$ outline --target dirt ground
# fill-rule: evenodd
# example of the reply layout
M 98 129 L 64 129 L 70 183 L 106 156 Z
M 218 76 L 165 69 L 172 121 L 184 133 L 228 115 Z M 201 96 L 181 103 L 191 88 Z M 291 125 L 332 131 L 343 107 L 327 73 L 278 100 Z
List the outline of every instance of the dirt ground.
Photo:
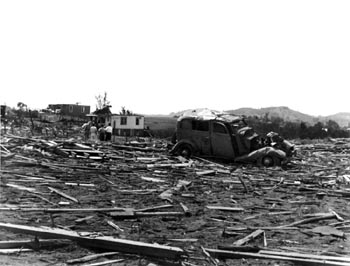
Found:
M 295 265 L 288 261 L 246 258 L 222 260 L 208 255 L 202 248 L 216 249 L 220 246 L 229 246 L 258 229 L 264 230 L 262 235 L 248 242 L 243 246 L 257 247 L 262 250 L 336 256 L 350 256 L 349 231 L 350 207 L 348 201 L 350 194 L 350 147 L 348 139 L 304 143 L 296 140 L 297 156 L 284 167 L 263 168 L 252 165 L 243 165 L 205 160 L 198 158 L 187 159 L 168 155 L 167 142 L 160 140 L 119 145 L 108 143 L 95 143 L 93 147 L 103 153 L 92 154 L 88 149 L 85 153 L 69 152 L 68 158 L 56 151 L 70 149 L 81 140 L 54 140 L 58 145 L 55 150 L 47 146 L 48 139 L 40 142 L 40 138 L 15 138 L 2 136 L 2 147 L 18 156 L 2 159 L 0 197 L 0 222 L 34 226 L 51 226 L 79 232 L 90 232 L 100 235 L 182 248 L 187 255 L 175 261 L 140 255 L 120 252 L 114 255 L 72 265 L 88 265 L 114 259 L 122 260 L 108 265 Z M 0 265 L 68 265 L 69 260 L 107 251 L 85 247 L 72 241 L 62 240 L 49 247 L 37 247 L 27 252 L 21 251 L 8 255 L 0 255 Z M 169 204 L 167 208 L 156 210 L 159 214 L 152 216 L 116 216 L 108 212 L 58 212 L 51 215 L 45 211 L 29 210 L 35 208 L 130 208 L 138 210 Z M 34 236 L 14 233 L 0 228 L 0 241 L 34 239 Z M 314 217 L 321 217 L 335 212 L 335 216 L 299 224 L 295 222 Z M 78 200 L 77 203 L 49 189 L 54 188 Z M 167 215 L 159 212 L 177 213 Z M 111 221 L 118 227 L 110 226 Z

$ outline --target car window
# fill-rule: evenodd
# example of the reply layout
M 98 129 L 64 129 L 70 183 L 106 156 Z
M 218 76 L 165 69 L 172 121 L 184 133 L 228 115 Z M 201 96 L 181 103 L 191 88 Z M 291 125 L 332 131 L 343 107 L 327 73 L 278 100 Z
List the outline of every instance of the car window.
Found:
M 225 126 L 219 123 L 213 123 L 213 132 L 216 133 L 227 134 L 227 132 Z
M 188 119 L 185 119 L 181 121 L 180 124 L 180 128 L 183 129 L 192 129 L 192 121 Z
M 206 121 L 193 120 L 192 123 L 192 128 L 193 130 L 202 131 L 209 131 L 209 123 L 210 122 Z

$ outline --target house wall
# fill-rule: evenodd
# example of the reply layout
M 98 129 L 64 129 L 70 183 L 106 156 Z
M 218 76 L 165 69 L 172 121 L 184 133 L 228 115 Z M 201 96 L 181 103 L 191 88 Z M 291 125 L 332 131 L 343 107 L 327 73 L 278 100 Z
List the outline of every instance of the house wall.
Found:
M 123 116 L 117 115 L 119 116 L 112 116 L 111 119 L 111 125 L 113 128 L 120 129 L 144 129 L 144 117 L 142 116 Z M 122 125 L 124 124 L 121 123 L 123 118 L 126 118 L 126 124 Z M 137 126 L 136 121 L 138 117 L 139 121 L 139 123 Z
M 116 136 L 142 136 L 144 132 L 144 117 L 142 116 L 129 116 L 115 115 L 111 117 L 111 125 L 113 128 L 113 135 Z M 123 119 L 125 119 L 126 117 L 126 124 L 122 124 Z M 138 124 L 136 123 L 137 119 L 140 120 Z
M 90 106 L 83 105 L 69 104 L 50 104 L 49 107 L 50 109 L 55 110 L 59 109 L 61 110 L 60 114 L 64 116 L 80 117 L 84 117 L 88 114 L 90 113 Z

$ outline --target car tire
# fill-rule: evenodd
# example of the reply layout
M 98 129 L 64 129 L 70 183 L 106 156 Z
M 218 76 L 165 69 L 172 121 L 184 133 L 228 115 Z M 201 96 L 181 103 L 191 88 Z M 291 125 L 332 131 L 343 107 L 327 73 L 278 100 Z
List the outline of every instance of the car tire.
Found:
M 273 156 L 268 155 L 263 157 L 262 157 L 259 163 L 260 164 L 263 166 L 268 167 L 278 166 L 282 164 L 281 163 L 280 159 Z
M 186 158 L 190 158 L 192 155 L 193 151 L 191 146 L 186 144 L 185 144 L 183 146 L 182 144 L 179 148 L 178 147 L 177 154 Z

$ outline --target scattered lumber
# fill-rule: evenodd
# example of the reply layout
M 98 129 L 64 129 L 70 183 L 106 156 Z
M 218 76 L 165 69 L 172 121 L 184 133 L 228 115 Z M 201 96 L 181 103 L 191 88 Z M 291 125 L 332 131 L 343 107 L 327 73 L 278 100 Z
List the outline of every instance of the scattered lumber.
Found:
M 323 235 L 329 235 L 342 238 L 345 238 L 345 233 L 333 227 L 329 226 L 319 226 L 309 230 L 305 230 L 307 231 L 320 234 Z
M 179 248 L 155 244 L 151 244 L 137 241 L 118 239 L 112 237 L 104 236 L 91 238 L 86 236 L 82 236 L 77 232 L 55 228 L 43 227 L 37 227 L 4 223 L 0 223 L 0 228 L 3 229 L 22 234 L 29 234 L 45 238 L 52 238 L 69 239 L 84 245 L 84 246 L 122 252 L 156 257 L 172 259 L 178 259 L 185 254 L 183 250 Z
M 112 144 L 113 147 L 117 149 L 126 150 L 136 151 L 151 152 L 161 152 L 165 150 L 163 149 L 156 148 L 150 147 L 144 147 L 146 148 L 132 146 L 122 145 Z
M 331 219 L 336 218 L 336 215 L 333 213 L 326 213 L 328 214 L 323 214 L 317 217 L 314 217 L 297 221 L 288 225 L 282 226 L 285 227 L 292 227 L 308 223 L 310 223 L 322 220 Z
M 304 257 L 298 257 L 289 253 L 281 252 L 275 252 L 274 254 L 242 252 L 230 251 L 215 249 L 205 249 L 210 255 L 217 258 L 226 259 L 235 259 L 250 258 L 257 259 L 287 261 L 292 262 L 298 264 L 304 264 L 312 266 L 345 266 L 349 265 L 349 258 L 345 258 L 326 256 L 313 256 L 310 254 L 304 254 L 303 253 Z
M 171 198 L 174 192 L 179 191 L 185 187 L 189 186 L 192 182 L 190 181 L 183 180 L 179 180 L 176 186 L 165 191 L 160 194 L 159 197 L 162 199 L 170 199 L 171 201 Z
M 197 157 L 187 158 L 170 156 L 165 152 L 166 142 L 149 141 L 115 147 L 110 143 L 99 142 L 83 145 L 77 140 L 57 140 L 53 142 L 35 137 L 25 138 L 9 138 L 1 143 L 1 155 L 8 156 L 2 165 L 1 176 L 0 210 L 4 223 L 18 218 L 24 224 L 49 224 L 51 218 L 53 230 L 67 229 L 69 236 L 59 235 L 69 243 L 71 238 L 82 245 L 87 242 L 89 247 L 96 247 L 117 252 L 119 256 L 101 258 L 103 262 L 95 263 L 111 263 L 125 257 L 136 260 L 141 257 L 125 255 L 130 249 L 136 254 L 147 256 L 138 252 L 145 242 L 175 243 L 188 247 L 191 256 L 180 264 L 188 265 L 219 264 L 212 254 L 201 247 L 201 243 L 232 243 L 228 245 L 218 246 L 218 250 L 245 253 L 240 256 L 246 258 L 249 265 L 260 265 L 259 259 L 273 259 L 279 257 L 286 261 L 310 265 L 332 265 L 349 261 L 337 260 L 332 257 L 341 254 L 350 254 L 348 247 L 339 242 L 349 236 L 349 223 L 348 204 L 350 177 L 350 143 L 345 139 L 342 144 L 326 143 L 299 144 L 298 156 L 284 167 L 264 168 L 248 165 L 217 163 Z M 141 239 L 136 246 L 120 244 L 118 238 L 112 238 L 117 244 L 110 244 L 110 240 L 99 240 L 107 232 L 120 233 L 122 239 Z M 12 251 L 18 254 L 25 249 L 37 250 L 37 241 L 29 241 L 35 246 L 24 246 L 7 243 Z M 263 230 L 268 233 L 269 246 L 252 246 L 255 238 L 263 235 L 262 243 L 266 240 Z M 55 201 L 57 193 L 46 188 L 49 186 L 65 194 L 58 205 Z M 78 199 L 79 209 L 66 206 L 75 201 L 67 197 Z M 229 239 L 221 240 L 218 231 L 223 237 L 235 237 L 233 241 Z M 316 254 L 326 254 L 331 257 L 311 257 Z M 30 234 L 41 234 L 36 226 Z M 10 235 L 16 239 L 21 242 L 21 235 Z M 152 247 L 149 253 L 157 254 L 158 250 Z M 162 260 L 168 256 L 167 250 L 163 252 Z M 173 252 L 173 257 L 183 257 L 177 252 Z M 174 204 L 161 204 L 160 199 Z M 72 252 L 72 258 L 79 257 L 78 253 Z M 70 231 L 77 227 L 81 232 Z M 330 262 L 334 264 L 323 264 L 323 260 Z M 46 233 L 46 237 L 58 237 Z M 162 147 L 157 150 L 150 151 L 155 147 Z M 111 218 L 124 219 L 119 222 Z M 251 252 L 259 257 L 250 256 Z M 66 252 L 60 249 L 59 253 Z

